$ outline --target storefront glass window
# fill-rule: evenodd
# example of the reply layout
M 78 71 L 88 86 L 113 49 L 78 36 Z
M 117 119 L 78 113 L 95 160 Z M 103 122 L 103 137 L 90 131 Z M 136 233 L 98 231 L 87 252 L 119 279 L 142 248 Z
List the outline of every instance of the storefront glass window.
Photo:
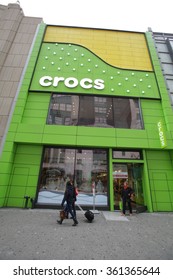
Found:
M 141 116 L 139 103 L 138 99 L 121 98 L 111 97 L 87 96 L 82 95 L 78 96 L 74 95 L 61 95 L 53 94 L 51 100 L 47 123 L 57 125 L 73 125 L 82 126 L 99 127 L 137 129 L 142 129 L 142 120 Z
M 136 159 L 137 160 L 142 159 L 141 152 L 139 151 L 135 151 L 134 149 L 134 151 L 116 150 L 117 151 L 113 151 L 113 158 L 116 159 L 134 159 L 132 160 Z
M 44 153 L 43 161 L 41 169 L 41 173 L 38 191 L 37 203 L 42 204 L 61 204 L 67 181 L 72 177 L 73 177 L 75 185 L 78 189 L 79 195 L 78 193 L 77 199 L 78 203 L 82 205 L 88 205 L 92 206 L 94 202 L 96 206 L 107 206 L 107 193 L 108 179 L 107 152 L 106 150 L 98 149 L 91 150 L 87 149 L 72 149 L 50 148 L 45 148 Z

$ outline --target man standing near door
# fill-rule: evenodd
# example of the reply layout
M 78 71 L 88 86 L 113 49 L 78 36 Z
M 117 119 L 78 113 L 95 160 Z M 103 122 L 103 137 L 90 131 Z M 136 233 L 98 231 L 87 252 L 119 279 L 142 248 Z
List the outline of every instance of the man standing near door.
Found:
M 126 204 L 128 204 L 128 208 L 129 208 L 130 215 L 132 215 L 132 211 L 131 198 L 133 192 L 131 186 L 130 188 L 127 181 L 125 181 L 123 186 L 121 194 L 122 200 L 122 204 L 123 208 L 122 211 L 122 215 L 126 216 L 125 215 L 126 211 Z

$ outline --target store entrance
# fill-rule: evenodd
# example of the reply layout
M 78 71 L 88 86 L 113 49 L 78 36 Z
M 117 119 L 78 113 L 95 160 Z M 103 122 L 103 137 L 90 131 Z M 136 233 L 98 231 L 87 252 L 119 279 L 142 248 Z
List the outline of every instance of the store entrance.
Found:
M 139 207 L 143 206 L 144 204 L 143 190 L 142 183 L 142 174 L 143 164 L 139 163 L 113 163 L 113 178 L 114 198 L 114 209 L 116 210 L 120 210 L 119 205 L 119 203 L 121 199 L 121 192 L 124 182 L 127 181 L 133 190 L 135 195 L 133 197 L 132 202 L 132 206 L 133 210 L 135 210 Z

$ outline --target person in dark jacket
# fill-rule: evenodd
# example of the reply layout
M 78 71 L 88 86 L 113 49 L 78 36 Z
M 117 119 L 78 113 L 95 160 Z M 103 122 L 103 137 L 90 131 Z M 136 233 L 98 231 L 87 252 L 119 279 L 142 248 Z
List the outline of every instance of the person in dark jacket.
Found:
M 76 187 L 74 187 L 72 180 L 71 182 L 72 184 L 74 189 L 73 192 L 73 196 L 72 209 L 75 219 L 76 217 L 76 208 L 75 203 L 77 199 L 78 191 Z M 69 215 L 68 205 L 66 204 L 64 211 L 65 211 L 66 218 L 68 219 Z M 63 206 L 66 201 L 66 195 L 64 195 L 64 197 L 62 201 L 61 205 L 63 208 Z M 68 181 L 67 185 L 67 187 L 69 183 Z M 71 216 L 70 218 L 72 218 Z
M 125 215 L 126 211 L 126 204 L 128 204 L 128 208 L 129 208 L 130 215 L 132 215 L 132 208 L 131 201 L 131 197 L 133 193 L 131 186 L 130 188 L 127 182 L 124 182 L 124 183 L 121 194 L 122 200 L 122 204 L 123 208 L 122 211 L 122 215 Z
M 64 206 L 65 201 L 66 203 L 65 211 L 67 214 L 67 216 L 69 212 L 70 213 L 72 218 L 74 222 L 73 226 L 75 226 L 79 223 L 78 222 L 76 218 L 76 212 L 74 211 L 75 205 L 74 205 L 76 198 L 75 188 L 73 184 L 73 181 L 71 180 L 67 182 L 66 188 L 63 199 L 61 205 L 63 208 Z M 62 218 L 60 221 L 56 221 L 60 224 L 62 224 L 63 220 Z

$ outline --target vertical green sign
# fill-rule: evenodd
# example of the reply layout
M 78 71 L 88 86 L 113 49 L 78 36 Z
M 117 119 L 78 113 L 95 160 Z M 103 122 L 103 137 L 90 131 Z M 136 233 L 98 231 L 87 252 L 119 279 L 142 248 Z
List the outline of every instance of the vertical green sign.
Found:
M 157 125 L 158 129 L 159 135 L 160 140 L 161 148 L 165 148 L 167 146 L 166 142 L 166 138 L 165 133 L 163 127 L 162 121 L 158 121 Z

